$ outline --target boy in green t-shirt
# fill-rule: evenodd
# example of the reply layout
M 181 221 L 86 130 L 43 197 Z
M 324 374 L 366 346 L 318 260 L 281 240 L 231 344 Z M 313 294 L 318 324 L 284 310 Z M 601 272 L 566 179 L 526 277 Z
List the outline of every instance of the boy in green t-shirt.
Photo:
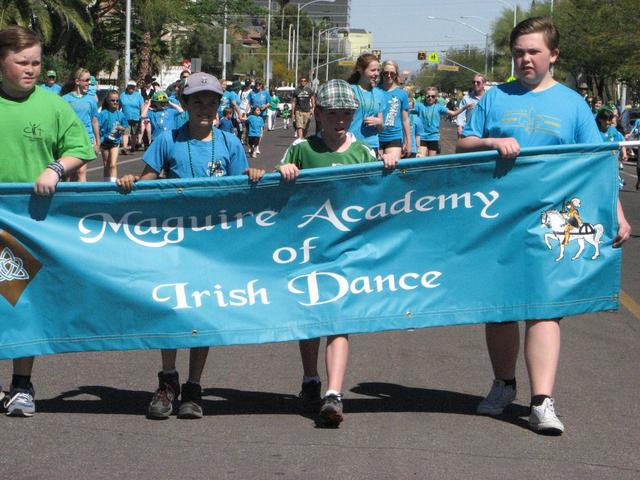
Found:
M 348 130 L 355 111 L 359 105 L 354 92 L 345 80 L 331 80 L 320 87 L 316 96 L 316 104 L 314 114 L 322 126 L 322 131 L 306 139 L 297 140 L 286 152 L 279 169 L 284 181 L 293 181 L 298 175 L 300 169 L 346 165 L 377 161 L 374 151 L 365 143 L 356 139 Z M 342 420 L 343 407 L 341 390 L 347 364 L 349 347 L 348 334 L 328 336 L 325 352 L 328 387 L 324 397 L 320 398 L 321 384 L 317 366 L 320 338 L 301 340 L 299 344 L 304 372 L 302 387 L 299 397 L 304 409 L 308 411 L 320 407 L 320 423 L 325 426 L 336 427 Z M 385 168 L 395 168 L 395 162 L 391 157 L 383 156 Z

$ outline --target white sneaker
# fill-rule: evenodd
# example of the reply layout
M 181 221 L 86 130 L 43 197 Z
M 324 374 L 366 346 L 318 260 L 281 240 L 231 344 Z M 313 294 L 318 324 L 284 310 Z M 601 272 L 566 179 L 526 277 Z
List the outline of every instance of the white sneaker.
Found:
M 529 424 L 531 429 L 536 432 L 559 435 L 564 432 L 564 426 L 555 413 L 554 402 L 553 398 L 546 398 L 541 405 L 532 407 L 529 419 Z
M 261 153 L 259 147 L 256 147 L 255 153 L 258 154 L 260 154 Z
M 251 158 L 257 158 L 257 154 L 255 151 L 251 154 Z
M 496 416 L 502 414 L 505 407 L 511 404 L 516 399 L 516 388 L 510 385 L 506 385 L 503 380 L 495 379 L 491 389 L 487 396 L 479 403 L 476 410 L 478 414 Z
M 0 401 L 2 401 L 2 400 L 5 396 L 5 394 L 3 390 L 1 384 L 0 386 Z

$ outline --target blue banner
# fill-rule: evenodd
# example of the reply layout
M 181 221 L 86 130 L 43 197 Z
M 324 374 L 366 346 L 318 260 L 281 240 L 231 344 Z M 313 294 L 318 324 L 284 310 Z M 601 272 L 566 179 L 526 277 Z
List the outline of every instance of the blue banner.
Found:
M 526 151 L 515 161 L 499 160 L 494 152 L 444 156 L 404 161 L 394 172 L 383 171 L 379 163 L 303 171 L 295 182 L 283 183 L 278 173 L 266 175 L 256 186 L 243 177 L 142 182 L 127 196 L 105 183 L 63 184 L 51 199 L 31 195 L 31 184 L 0 184 L 0 358 L 89 350 L 164 348 L 275 342 L 337 334 L 514 320 L 551 318 L 618 308 L 621 255 L 611 244 L 616 232 L 617 152 L 610 144 L 543 148 Z

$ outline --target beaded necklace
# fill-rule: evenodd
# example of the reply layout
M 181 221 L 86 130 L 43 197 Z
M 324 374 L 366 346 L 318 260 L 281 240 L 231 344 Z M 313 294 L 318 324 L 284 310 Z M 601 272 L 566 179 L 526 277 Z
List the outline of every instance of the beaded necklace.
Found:
M 223 176 L 224 172 L 222 169 L 222 163 L 219 161 L 215 161 L 215 135 L 214 128 L 212 125 L 211 130 L 212 137 L 211 142 L 211 160 L 208 166 L 208 172 L 209 176 Z M 191 139 L 190 137 L 187 141 L 187 146 L 190 169 L 192 174 L 192 178 L 197 178 L 196 177 L 192 161 L 192 157 L 190 145 Z

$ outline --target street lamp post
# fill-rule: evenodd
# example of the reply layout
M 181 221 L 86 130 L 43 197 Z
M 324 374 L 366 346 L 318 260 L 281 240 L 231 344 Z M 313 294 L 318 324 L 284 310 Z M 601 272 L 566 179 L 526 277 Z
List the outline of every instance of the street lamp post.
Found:
M 130 75 L 131 41 L 131 0 L 126 0 L 126 12 L 125 35 L 125 48 L 124 71 L 124 79 L 125 85 L 130 79 Z
M 488 40 L 489 36 L 488 32 L 483 31 L 474 26 L 460 20 L 441 17 L 427 16 L 427 19 L 432 20 L 439 20 L 448 21 L 460 24 L 469 28 L 485 36 L 485 57 L 484 74 L 486 78 L 488 70 L 488 45 L 489 41 Z
M 295 70 L 295 80 L 297 83 L 298 76 L 299 54 L 299 35 L 300 13 L 303 8 L 312 4 L 320 2 L 333 3 L 337 0 L 313 0 L 303 4 L 298 4 L 297 14 L 296 31 L 296 37 Z
M 320 63 L 321 37 L 323 34 L 327 34 L 327 38 L 329 33 L 330 32 L 336 30 L 342 29 L 344 27 L 332 27 L 318 32 L 317 49 L 316 62 L 315 75 L 317 79 L 319 76 L 319 71 L 318 71 Z M 328 40 L 327 42 L 327 51 L 328 49 Z M 328 70 L 328 65 L 327 68 Z
M 267 36 L 267 50 L 265 70 L 265 85 L 267 90 L 269 90 L 271 73 L 270 68 L 270 52 L 271 22 L 271 0 L 268 0 L 268 13 Z

